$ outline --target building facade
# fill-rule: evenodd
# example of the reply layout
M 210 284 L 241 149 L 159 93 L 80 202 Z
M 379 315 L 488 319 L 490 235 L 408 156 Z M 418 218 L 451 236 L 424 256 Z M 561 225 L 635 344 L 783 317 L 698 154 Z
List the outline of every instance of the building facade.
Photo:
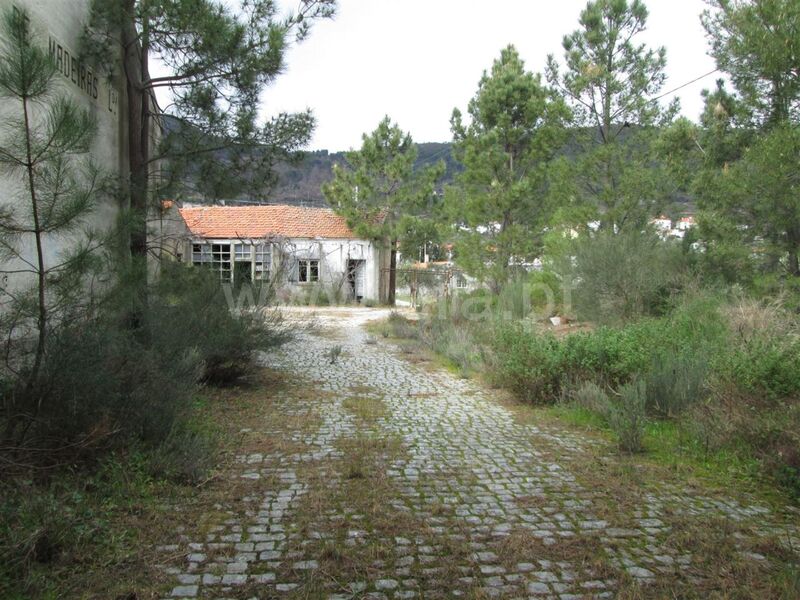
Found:
M 124 181 L 128 178 L 128 156 L 127 106 L 124 81 L 119 75 L 114 79 L 97 72 L 80 59 L 80 40 L 90 15 L 91 0 L 0 0 L 0 15 L 12 10 L 25 15 L 29 23 L 32 41 L 48 52 L 57 68 L 55 97 L 66 97 L 91 116 L 96 124 L 96 133 L 89 148 L 88 159 L 103 173 Z M 19 257 L 8 260 L 0 265 L 2 289 L 10 293 L 29 286 L 34 278 L 25 265 L 35 262 L 35 245 L 32 237 L 22 236 L 18 242 Z M 98 197 L 93 211 L 84 221 L 83 227 L 103 231 L 116 225 L 124 195 L 106 194 Z M 19 178 L 0 172 L 0 206 L 19 207 L 30 201 L 25 182 Z M 46 265 L 58 264 L 65 251 L 77 242 L 80 237 L 78 232 L 74 238 L 63 236 L 45 237 L 44 260 Z M 0 107 L 0 119 L 15 121 L 22 119 L 21 104 L 5 100 Z M 107 59 L 109 65 L 114 66 L 120 63 L 122 55 L 121 44 Z M 151 143 L 156 144 L 160 135 L 160 127 L 154 121 Z M 42 106 L 32 114 L 34 126 L 44 113 Z
M 222 281 L 236 285 L 268 281 L 273 285 L 279 298 L 290 299 L 293 294 L 302 294 L 314 290 L 342 300 L 385 302 L 388 296 L 388 253 L 378 242 L 357 237 L 343 218 L 330 209 L 277 205 L 247 206 L 174 206 L 169 203 L 165 208 L 165 237 L 163 245 L 176 260 L 211 269 L 218 274 Z

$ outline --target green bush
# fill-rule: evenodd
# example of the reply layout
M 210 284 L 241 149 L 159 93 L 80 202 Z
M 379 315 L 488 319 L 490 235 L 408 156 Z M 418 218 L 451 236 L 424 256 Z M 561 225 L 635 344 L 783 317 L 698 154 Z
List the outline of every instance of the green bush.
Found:
M 417 339 L 419 336 L 419 330 L 417 324 L 407 319 L 395 311 L 392 311 L 389 316 L 387 321 L 388 331 L 393 337 L 404 339 Z
M 644 376 L 647 387 L 648 408 L 650 412 L 667 417 L 672 417 L 682 413 L 693 404 L 703 399 L 708 372 L 708 362 L 706 358 L 693 353 L 681 352 L 655 355 L 651 368 Z
M 470 321 L 464 318 L 458 306 L 454 308 L 452 304 L 446 304 L 446 300 L 441 300 L 432 314 L 422 319 L 417 327 L 417 336 L 420 341 L 437 353 L 448 359 L 458 370 L 461 375 L 465 376 L 471 372 L 477 370 L 483 362 L 482 347 L 480 341 L 483 329 L 486 324 L 482 320 Z
M 164 439 L 170 430 L 177 416 L 186 406 L 193 393 L 198 371 L 197 359 L 191 354 L 175 356 L 170 360 L 153 351 L 129 330 L 109 321 L 99 320 L 67 324 L 51 333 L 45 358 L 36 386 L 31 389 L 16 387 L 7 402 L 20 417 L 11 443 L 40 450 L 69 447 L 77 454 L 111 446 L 123 439 L 138 439 L 156 443 Z M 56 462 L 64 457 L 51 456 Z
M 6 446 L 30 448 L 49 460 L 63 461 L 65 457 L 44 451 L 68 447 L 75 457 L 139 440 L 157 446 L 173 434 L 177 423 L 187 413 L 198 382 L 228 383 L 247 373 L 254 364 L 258 352 L 284 342 L 288 334 L 280 323 L 253 311 L 236 316 L 230 309 L 221 286 L 206 271 L 176 267 L 164 272 L 159 282 L 151 291 L 138 328 L 131 327 L 120 318 L 130 304 L 119 309 L 115 299 L 130 297 L 130 290 L 118 289 L 108 296 L 104 308 L 88 318 L 61 323 L 51 331 L 39 377 L 34 386 L 7 385 L 3 392 Z
M 534 403 L 552 402 L 559 398 L 569 384 L 589 380 L 614 385 L 627 383 L 638 374 L 647 370 L 653 350 L 659 338 L 666 339 L 670 337 L 668 324 L 655 320 L 648 320 L 622 329 L 600 328 L 590 333 L 578 333 L 559 339 L 550 334 L 529 331 L 517 324 L 505 324 L 498 327 L 492 342 L 498 370 L 496 377 L 523 398 Z
M 220 446 L 218 436 L 208 427 L 188 418 L 175 423 L 166 438 L 147 455 L 147 471 L 154 476 L 181 483 L 192 484 L 202 481 L 213 468 L 216 463 Z
M 718 357 L 715 365 L 720 377 L 735 384 L 740 389 L 751 394 L 760 394 L 771 400 L 791 397 L 797 398 L 800 393 L 800 340 L 773 338 L 756 339 L 740 344 Z
M 602 416 L 607 419 L 611 407 L 609 398 L 606 392 L 599 386 L 593 382 L 589 381 L 583 383 L 571 394 L 571 398 L 575 405 L 581 408 Z
M 578 285 L 572 294 L 578 314 L 582 318 L 599 323 L 614 324 L 629 322 L 643 316 L 658 316 L 667 313 L 673 295 L 682 287 L 686 265 L 685 257 L 679 244 L 662 241 L 655 233 L 632 230 L 618 234 L 603 232 L 580 241 L 575 248 L 575 274 Z
M 190 269 L 177 265 L 166 265 L 150 303 L 149 320 L 153 350 L 161 356 L 179 358 L 188 354 L 196 357 L 202 366 L 201 380 L 208 383 L 227 385 L 248 374 L 254 366 L 258 353 L 281 345 L 290 338 L 289 329 L 284 326 L 278 314 L 265 308 L 237 311 L 232 311 L 224 290 L 215 276 L 201 269 Z
M 644 319 L 621 327 L 600 327 L 592 331 L 577 333 L 561 338 L 527 328 L 518 323 L 500 323 L 489 336 L 496 367 L 495 378 L 530 402 L 545 403 L 557 400 L 570 385 L 592 380 L 600 385 L 620 386 L 638 377 L 652 377 L 654 386 L 654 406 L 669 404 L 668 394 L 676 406 L 678 396 L 697 397 L 705 381 L 707 366 L 722 349 L 728 347 L 729 333 L 715 301 L 704 300 L 683 304 L 668 317 Z M 673 370 L 678 378 L 691 377 L 672 389 L 665 382 Z M 663 364 L 663 357 L 671 357 L 670 364 Z
M 642 442 L 646 423 L 646 413 L 647 391 L 646 384 L 642 381 L 635 381 L 624 385 L 618 391 L 619 399 L 612 403 L 607 418 L 609 425 L 616 435 L 621 449 L 631 453 L 639 452 L 643 450 Z

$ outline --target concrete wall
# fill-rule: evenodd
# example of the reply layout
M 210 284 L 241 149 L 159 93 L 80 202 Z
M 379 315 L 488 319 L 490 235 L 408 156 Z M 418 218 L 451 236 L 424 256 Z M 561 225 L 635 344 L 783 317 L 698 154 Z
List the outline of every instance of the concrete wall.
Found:
M 10 8 L 24 9 L 28 13 L 36 42 L 53 54 L 61 72 L 58 78 L 58 93 L 66 95 L 75 100 L 81 108 L 89 111 L 96 121 L 98 130 L 91 149 L 91 158 L 98 167 L 112 174 L 125 176 L 127 172 L 127 147 L 124 88 L 119 81 L 107 81 L 102 75 L 94 73 L 78 61 L 79 39 L 88 15 L 90 0 L 0 0 L 0 9 L 3 13 Z M 29 200 L 22 181 L 0 172 L 0 205 L 23 207 Z M 114 223 L 119 210 L 118 199 L 108 197 L 103 199 L 86 224 L 94 228 L 105 229 Z M 47 239 L 45 259 L 48 265 L 56 264 L 61 254 L 74 240 L 59 238 Z M 5 273 L 0 275 L 10 290 L 28 286 L 32 280 L 30 275 Z M 20 108 L 16 102 L 3 100 L 0 112 L 1 119 L 16 119 L 21 115 Z M 31 259 L 35 256 L 33 238 L 19 240 L 26 258 Z M 23 267 L 24 261 L 15 260 L 0 265 L 1 271 L 11 271 Z M 121 49 L 119 54 L 107 58 L 112 62 L 119 62 Z
M 320 262 L 320 283 L 324 286 L 341 285 L 346 272 L 348 260 L 365 260 L 364 285 L 364 299 L 379 302 L 386 301 L 387 272 L 389 261 L 388 253 L 373 241 L 346 239 L 323 239 L 319 240 L 296 238 L 292 239 L 274 238 L 269 240 L 273 245 L 271 272 L 281 279 L 275 282 L 276 288 L 299 293 L 310 286 L 294 281 L 292 269 L 296 260 L 302 258 L 318 258 Z M 265 240 L 217 239 L 201 239 L 193 236 L 179 212 L 176 203 L 164 203 L 164 209 L 158 219 L 153 221 L 153 230 L 159 234 L 162 260 L 175 260 L 192 264 L 192 244 L 196 242 L 225 243 L 233 244 L 248 241 L 255 243 Z
M 378 301 L 380 292 L 379 285 L 380 260 L 381 254 L 374 243 L 366 240 L 334 239 L 317 240 L 297 239 L 288 239 L 281 244 L 284 258 L 287 262 L 287 266 L 291 267 L 291 261 L 307 257 L 320 260 L 320 283 L 325 286 L 346 288 L 346 275 L 348 260 L 365 260 L 363 299 Z M 302 289 L 306 284 L 291 281 L 296 278 L 289 272 L 288 285 L 296 289 Z

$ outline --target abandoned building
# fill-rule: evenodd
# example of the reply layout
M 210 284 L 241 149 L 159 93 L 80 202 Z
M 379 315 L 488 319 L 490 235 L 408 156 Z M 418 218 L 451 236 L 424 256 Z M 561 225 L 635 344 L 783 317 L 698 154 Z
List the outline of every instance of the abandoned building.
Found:
M 343 218 L 330 209 L 280 205 L 236 206 L 193 206 L 173 207 L 170 203 L 167 208 L 172 222 L 170 235 L 172 250 L 177 260 L 213 269 L 223 281 L 237 285 L 269 280 L 278 291 L 300 292 L 314 288 L 325 293 L 332 293 L 338 298 L 360 301 L 385 302 L 388 296 L 388 282 L 389 252 L 376 241 L 357 237 Z

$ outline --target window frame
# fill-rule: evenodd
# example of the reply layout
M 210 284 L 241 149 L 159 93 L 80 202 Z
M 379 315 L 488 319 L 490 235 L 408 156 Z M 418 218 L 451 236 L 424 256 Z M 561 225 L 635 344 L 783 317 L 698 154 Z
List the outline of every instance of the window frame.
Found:
M 307 259 L 297 259 L 297 273 L 298 283 L 305 284 L 318 283 L 320 280 L 320 259 L 305 258 Z
M 202 240 L 202 241 L 192 241 L 192 265 L 210 269 L 218 275 L 221 281 L 226 282 L 231 282 L 233 275 L 233 267 L 232 246 L 231 242 Z
M 269 242 L 253 243 L 252 259 L 253 281 L 269 281 L 271 273 L 272 246 Z

